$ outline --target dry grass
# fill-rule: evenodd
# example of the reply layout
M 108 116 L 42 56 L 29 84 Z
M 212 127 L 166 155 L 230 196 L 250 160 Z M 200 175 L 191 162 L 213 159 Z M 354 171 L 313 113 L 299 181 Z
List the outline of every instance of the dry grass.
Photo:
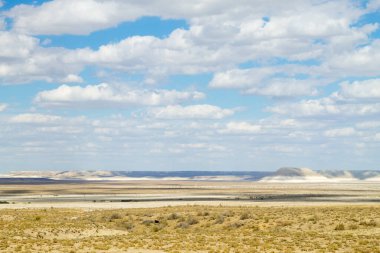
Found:
M 380 206 L 299 207 L 241 207 L 183 206 L 147 209 L 100 210 L 87 211 L 76 209 L 12 210 L 6 209 L 0 210 L 0 252 L 144 252 L 140 250 L 157 250 L 161 252 L 364 252 L 373 253 L 380 252 Z

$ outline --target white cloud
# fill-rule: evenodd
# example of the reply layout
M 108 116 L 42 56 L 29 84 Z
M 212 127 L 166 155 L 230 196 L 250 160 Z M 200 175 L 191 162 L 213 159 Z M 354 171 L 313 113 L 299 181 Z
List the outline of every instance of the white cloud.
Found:
M 72 53 L 68 58 L 74 62 L 78 61 L 87 64 L 95 65 L 133 73 L 145 73 L 148 77 L 165 76 L 169 74 L 194 74 L 207 72 L 216 70 L 226 66 L 231 66 L 239 60 L 229 58 L 230 61 L 226 61 L 230 54 L 222 49 L 211 49 L 206 46 L 198 45 L 192 40 L 190 35 L 191 31 L 177 29 L 171 33 L 168 38 L 160 39 L 150 36 L 135 36 L 127 38 L 117 43 L 113 43 L 101 46 L 98 50 L 78 50 Z M 148 78 L 150 83 L 155 81 Z M 208 55 L 205 59 L 204 55 Z
M 203 104 L 198 105 L 192 105 L 188 106 L 172 105 L 166 106 L 168 107 L 154 108 L 148 110 L 148 115 L 152 116 L 159 119 L 221 119 L 234 114 L 234 111 L 230 109 L 223 109 L 219 107 L 213 105 Z
M 38 44 L 38 39 L 24 35 L 20 34 L 12 33 L 4 31 L 0 31 L 0 48 L 7 48 L 7 50 L 0 50 L 0 58 L 5 60 L 6 59 L 15 59 L 29 57 L 34 49 Z
M 245 88 L 255 86 L 259 84 L 265 79 L 277 73 L 275 71 L 273 68 L 253 68 L 251 69 L 235 69 L 216 73 L 210 83 L 209 86 L 213 88 Z
M 330 137 L 343 137 L 352 136 L 356 134 L 356 133 L 355 129 L 350 127 L 345 127 L 347 128 L 341 128 L 326 130 L 324 133 L 325 136 Z
M 153 166 L 158 169 L 164 169 L 173 164 L 169 169 L 190 169 L 194 167 L 201 168 L 210 160 L 214 158 L 219 161 L 218 165 L 227 170 L 232 166 L 248 169 L 254 166 L 264 167 L 272 170 L 283 164 L 302 163 L 310 161 L 310 155 L 329 159 L 341 159 L 345 161 L 344 157 L 350 156 L 350 164 L 356 158 L 350 149 L 346 149 L 348 143 L 366 143 L 361 152 L 376 152 L 379 144 L 373 139 L 379 131 L 375 129 L 370 131 L 362 130 L 352 135 L 348 135 L 352 130 L 341 130 L 346 128 L 332 123 L 316 127 L 320 121 L 313 119 L 284 119 L 271 117 L 265 120 L 249 121 L 234 121 L 230 122 L 201 120 L 184 120 L 169 121 L 164 119 L 149 117 L 126 117 L 118 116 L 95 119 L 79 119 L 61 116 L 61 119 L 41 117 L 37 120 L 32 117 L 18 117 L 23 118 L 20 123 L 12 122 L 5 117 L 0 117 L 0 132 L 2 143 L 0 154 L 3 162 L 7 156 L 22 158 L 30 157 L 31 150 L 26 150 L 23 144 L 35 142 L 33 156 L 38 158 L 25 165 L 17 161 L 15 165 L 22 166 L 41 165 L 44 169 L 53 166 L 57 169 L 77 168 L 79 163 L 81 169 L 99 169 L 106 165 L 113 168 L 121 167 L 131 160 L 134 168 L 141 169 Z M 335 130 L 335 135 L 347 134 L 344 138 L 333 138 L 324 135 L 325 131 Z M 148 150 L 152 151 L 150 159 L 146 160 L 146 154 Z M 82 164 L 84 159 L 91 156 L 90 163 Z M 185 159 L 188 164 L 184 167 L 179 163 Z M 321 160 L 317 159 L 313 165 L 320 166 Z M 292 161 L 288 155 L 294 154 L 296 158 Z M 369 168 L 374 162 L 370 159 L 370 165 L 361 165 Z M 274 161 L 273 156 L 274 150 L 278 155 Z M 349 126 L 351 122 L 344 122 L 344 126 Z M 351 166 L 347 164 L 348 168 L 352 168 L 360 163 Z M 24 123 L 36 123 L 32 126 Z M 129 147 L 128 152 L 124 147 Z
M 380 121 L 367 121 L 363 122 L 360 122 L 356 124 L 357 129 L 358 128 L 367 129 L 380 128 Z
M 329 98 L 325 98 L 323 99 L 307 100 L 303 100 L 297 103 L 283 104 L 273 106 L 268 108 L 268 111 L 279 114 L 290 115 L 297 117 L 302 117 L 306 116 L 310 117 L 315 116 L 338 115 L 345 116 L 362 116 L 378 114 L 380 113 L 380 103 L 372 104 L 338 104 L 333 100 Z
M 299 74 L 309 74 L 310 69 L 306 67 L 293 65 L 289 64 L 276 67 L 261 67 L 246 69 L 235 69 L 216 73 L 208 85 L 212 88 L 233 88 L 241 90 L 245 94 L 252 94 L 265 96 L 278 97 L 312 96 L 318 95 L 317 87 L 325 84 L 325 81 L 312 78 L 304 79 L 298 79 L 294 77 Z M 288 77 L 278 77 L 278 75 L 284 75 L 285 72 Z
M 370 0 L 368 3 L 368 8 L 371 10 L 375 11 L 380 9 L 380 0 Z
M 258 9 L 262 11 L 269 9 L 270 5 L 263 3 L 255 3 L 245 0 L 241 0 L 239 4 L 232 0 L 228 0 L 221 2 L 213 1 L 195 0 L 190 2 L 184 1 L 174 3 L 170 0 L 142 1 L 132 1 L 116 0 L 112 1 L 92 0 L 83 0 L 79 1 L 71 0 L 55 0 L 46 2 L 39 6 L 23 5 L 16 6 L 7 13 L 7 16 L 14 19 L 14 29 L 25 33 L 36 34 L 71 34 L 84 35 L 99 30 L 116 26 L 121 22 L 132 21 L 144 16 L 158 16 L 165 19 L 170 18 L 181 19 L 179 18 L 190 19 L 219 14 L 226 10 L 243 10 L 247 7 Z M 288 6 L 279 4 L 284 9 Z M 86 11 L 86 15 L 83 15 L 83 11 Z
M 224 146 L 215 144 L 203 143 L 186 143 L 188 144 L 183 144 L 177 145 L 181 148 L 179 149 L 203 149 L 209 151 L 225 151 L 226 149 Z
M 122 22 L 135 20 L 143 16 L 157 16 L 165 18 L 181 18 L 188 19 L 192 25 L 197 26 L 201 25 L 199 31 L 202 35 L 209 34 L 209 41 L 229 37 L 233 31 L 239 33 L 239 42 L 245 41 L 249 38 L 254 40 L 272 38 L 297 37 L 309 36 L 318 37 L 326 37 L 350 32 L 349 21 L 354 20 L 363 12 L 356 8 L 348 1 L 326 2 L 302 1 L 294 1 L 290 4 L 285 4 L 281 1 L 270 2 L 241 0 L 240 1 L 228 0 L 222 2 L 201 0 L 173 2 L 169 0 L 143 1 L 130 1 L 116 0 L 112 1 L 90 0 L 75 1 L 71 0 L 57 0 L 46 2 L 39 6 L 19 5 L 10 10 L 7 15 L 13 19 L 15 30 L 33 34 L 87 34 L 97 30 L 113 27 Z M 264 15 L 271 17 L 270 23 L 261 19 Z M 224 23 L 226 18 L 230 19 L 230 23 Z M 87 15 L 82 15 L 85 9 Z M 224 29 L 214 29 L 222 26 Z M 345 15 L 341 15 L 343 11 Z
M 34 129 L 38 132 L 43 133 L 50 133 L 67 134 L 78 134 L 83 133 L 84 130 L 80 127 L 76 126 L 44 126 Z M 49 121 L 47 122 L 40 122 L 43 123 L 48 123 Z
M 245 93 L 250 94 L 263 95 L 265 96 L 280 97 L 307 96 L 314 96 L 318 94 L 318 92 L 315 86 L 317 86 L 315 80 L 308 80 L 286 79 L 280 79 L 276 78 L 271 80 L 266 84 L 261 86 L 262 87 L 257 87 L 251 88 L 245 91 Z
M 0 104 L 0 112 L 4 111 L 8 106 L 7 104 L 1 103 Z
M 123 19 L 128 20 L 128 15 L 124 19 L 121 15 L 120 6 L 114 1 L 106 1 L 84 0 L 80 1 L 64 0 L 57 0 L 43 3 L 41 6 L 21 5 L 15 7 L 8 12 L 8 16 L 14 18 L 14 29 L 25 33 L 36 34 L 87 34 L 93 31 L 113 26 L 115 25 Z M 133 18 L 137 17 L 129 17 Z
M 21 114 L 11 117 L 9 121 L 13 123 L 52 123 L 63 120 L 62 119 L 62 117 L 53 115 L 39 114 L 35 113 L 31 114 L 32 113 L 28 113 L 26 114 Z
M 305 100 L 305 99 L 295 103 L 288 103 L 276 105 L 268 108 L 268 111 L 279 114 L 298 116 L 306 116 L 310 117 L 317 116 L 339 115 L 348 117 L 353 116 L 363 116 L 380 114 L 380 105 L 379 101 L 380 95 L 380 86 L 379 79 L 369 79 L 371 80 L 355 81 L 351 83 L 347 82 L 341 83 L 340 88 L 337 92 L 332 93 L 330 96 L 318 99 Z
M 69 83 L 79 83 L 83 82 L 83 79 L 79 76 L 74 74 L 71 74 L 67 75 L 64 79 L 63 77 L 62 82 Z
M 374 76 L 378 75 L 378 67 L 380 64 L 380 39 L 374 39 L 373 42 L 367 44 L 366 46 L 358 47 L 352 50 L 348 50 L 339 54 L 332 54 L 324 65 L 324 67 L 337 74 L 341 76 Z
M 220 130 L 220 133 L 235 134 L 252 134 L 260 132 L 262 130 L 262 126 L 260 125 L 253 124 L 246 122 L 228 122 L 225 128 Z
M 371 79 L 367 80 L 350 82 L 344 82 L 340 84 L 341 89 L 340 90 L 336 95 L 340 98 L 345 99 L 380 99 L 380 79 Z
M 39 6 L 23 5 L 16 6 L 6 14 L 14 19 L 14 29 L 18 31 L 27 32 L 34 34 L 87 34 L 97 30 L 115 26 L 120 23 L 126 21 L 131 21 L 143 16 L 159 16 L 165 18 L 174 18 L 197 19 L 191 22 L 196 22 L 205 17 L 210 16 L 225 16 L 219 14 L 226 10 L 230 10 L 232 13 L 237 12 L 236 17 L 240 17 L 241 13 L 248 13 L 261 18 L 260 13 L 266 13 L 277 12 L 281 13 L 292 10 L 293 6 L 285 5 L 279 0 L 276 4 L 277 7 L 275 11 L 270 3 L 254 1 L 241 0 L 237 2 L 232 0 L 227 0 L 222 2 L 214 1 L 195 0 L 190 2 L 184 1 L 174 3 L 170 0 L 142 1 L 130 1 L 116 0 L 112 1 L 90 0 L 74 1 L 76 0 L 57 0 L 46 2 Z M 289 32 L 298 33 L 326 34 L 326 31 L 332 30 L 338 25 L 325 16 L 311 16 L 309 12 L 310 17 L 318 19 L 319 22 L 325 22 L 320 26 L 308 26 L 300 30 L 301 26 L 296 24 L 300 21 L 296 18 L 287 20 L 286 21 L 296 27 Z M 310 2 L 302 1 L 294 1 L 294 5 L 300 9 L 305 10 L 312 5 Z M 341 9 L 347 9 L 346 5 L 340 4 Z M 277 30 L 276 24 L 270 30 Z M 322 5 L 321 15 L 324 14 Z M 86 15 L 83 15 L 83 11 L 86 11 Z M 308 23 L 313 24 L 312 19 Z M 279 20 L 278 22 L 284 22 L 284 20 Z
M 333 12 L 332 22 L 338 27 L 345 27 L 340 30 L 335 30 L 328 33 L 317 31 L 313 34 L 302 29 L 300 25 L 309 22 L 310 15 L 304 14 L 295 20 L 283 23 L 287 19 L 292 19 L 291 14 L 278 18 L 275 13 L 268 24 L 257 31 L 256 29 L 246 30 L 254 22 L 262 24 L 262 13 L 260 16 L 252 15 L 243 20 L 237 15 L 218 15 L 211 17 L 199 17 L 192 20 L 189 30 L 178 29 L 172 32 L 167 38 L 161 39 L 149 36 L 138 36 L 130 37 L 119 42 L 102 46 L 96 51 L 85 50 L 77 53 L 84 62 L 113 68 L 125 71 L 142 71 L 152 74 L 160 74 L 181 73 L 190 74 L 216 71 L 229 68 L 245 61 L 269 59 L 274 58 L 286 58 L 293 60 L 320 59 L 324 53 L 330 53 L 330 43 L 318 44 L 313 42 L 316 38 L 324 39 L 336 36 L 355 36 L 358 31 L 350 29 L 350 20 L 341 19 Z M 242 72 L 248 72 L 243 70 L 236 70 L 228 76 L 219 73 L 211 84 L 212 87 L 229 87 L 234 86 L 243 87 L 261 79 L 264 73 L 259 73 L 259 76 L 252 74 L 249 80 L 242 80 L 237 76 Z M 313 12 L 321 11 L 320 15 L 324 17 L 327 6 L 332 7 L 328 4 L 320 10 L 314 6 Z M 367 31 L 360 31 L 363 38 L 360 42 L 365 41 Z M 355 41 L 347 48 L 351 50 L 356 45 L 359 41 Z M 318 28 L 321 20 L 314 20 Z M 239 11 L 245 13 L 246 9 L 240 8 Z M 276 31 L 265 32 L 267 29 Z M 223 24 L 229 24 L 226 29 Z M 272 23 L 275 28 L 271 28 Z M 246 33 L 243 37 L 242 32 Z
M 273 144 L 275 145 L 270 145 L 262 147 L 258 147 L 257 149 L 263 151 L 270 151 L 271 153 L 275 152 L 276 153 L 287 153 L 292 154 L 290 153 L 297 154 L 304 152 L 304 150 L 302 150 L 302 148 L 289 145 Z
M 86 49 L 74 50 L 65 50 L 61 48 L 45 48 L 35 45 L 30 50 L 30 56 L 21 58 L 17 61 L 5 61 L 0 68 L 4 79 L 15 82 L 24 82 L 31 80 L 74 82 L 82 81 L 79 74 L 85 65 L 93 65 L 131 73 L 143 73 L 147 78 L 147 83 L 156 83 L 155 78 L 173 74 L 193 74 L 220 71 L 234 68 L 238 64 L 248 61 L 265 61 L 275 58 L 286 58 L 287 60 L 326 59 L 333 54 L 342 55 L 346 52 L 350 52 L 359 45 L 369 43 L 368 34 L 375 28 L 353 27 L 352 25 L 366 10 L 356 7 L 349 1 L 326 2 L 304 1 L 298 0 L 286 5 L 281 1 L 270 2 L 241 0 L 237 2 L 229 0 L 223 2 L 198 0 L 189 2 L 183 1 L 174 3 L 168 0 L 146 1 L 57 0 L 46 2 L 39 6 L 23 5 L 17 6 L 5 14 L 14 19 L 12 33 L 39 34 L 84 34 L 114 26 L 122 22 L 134 20 L 143 16 L 157 16 L 163 18 L 186 18 L 190 26 L 188 30 L 176 29 L 168 37 L 161 39 L 150 36 L 136 36 L 102 46 L 97 50 Z M 252 83 L 260 82 L 260 76 L 250 75 L 248 80 L 230 76 L 230 80 L 221 74 L 209 85 L 213 87 L 252 87 Z M 295 89 L 280 87 L 276 83 L 265 90 L 259 89 L 250 92 L 272 96 L 294 96 Z M 314 95 L 316 91 L 310 84 L 296 94 Z M 324 70 L 331 74 L 330 68 L 336 69 L 333 63 L 325 65 Z M 5 48 L 13 46 L 8 43 Z M 262 18 L 268 17 L 269 21 Z
M 35 103 L 45 106 L 78 106 L 78 104 L 86 106 L 110 106 L 133 105 L 145 105 L 149 106 L 173 104 L 184 101 L 201 99 L 205 97 L 203 93 L 195 91 L 160 90 L 134 90 L 124 86 L 113 86 L 105 83 L 97 85 L 89 85 L 84 87 L 78 86 L 71 86 L 63 85 L 53 90 L 39 92 L 34 99 Z
M 77 82 L 79 78 L 76 74 L 82 70 L 84 64 L 67 60 L 71 60 L 68 58 L 70 50 L 62 48 L 43 48 L 39 46 L 39 40 L 32 37 L 7 31 L 0 31 L 0 47 L 6 49 L 0 51 L 0 79 L 4 84 L 21 83 L 25 83 L 37 80 L 43 80 L 49 82 L 66 80 L 69 81 L 73 81 L 74 76 Z

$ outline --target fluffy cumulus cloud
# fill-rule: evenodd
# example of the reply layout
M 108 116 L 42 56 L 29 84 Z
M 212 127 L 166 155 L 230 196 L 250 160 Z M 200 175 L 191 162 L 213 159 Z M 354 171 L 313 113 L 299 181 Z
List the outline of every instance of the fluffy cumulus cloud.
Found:
M 365 122 L 360 122 L 356 124 L 356 127 L 360 129 L 372 129 L 379 128 L 380 126 L 380 121 L 363 121 Z
M 138 17 L 138 16 L 132 14 L 134 10 L 130 11 L 132 15 L 122 17 L 120 2 L 118 3 L 114 1 L 103 1 L 87 0 L 83 1 L 61 0 L 56 1 L 51 1 L 44 3 L 40 6 L 21 5 L 15 7 L 7 13 L 8 17 L 14 18 L 14 29 L 25 33 L 34 34 L 86 34 L 101 29 L 113 26 L 123 20 L 134 19 Z M 85 10 L 86 15 L 82 15 Z
M 340 89 L 327 97 L 316 99 L 304 100 L 294 103 L 287 103 L 270 107 L 268 110 L 274 113 L 286 115 L 290 115 L 303 117 L 305 116 L 309 117 L 318 116 L 340 116 L 344 117 L 371 116 L 380 115 L 379 88 L 379 79 L 373 79 L 369 80 L 340 83 Z
M 21 114 L 11 117 L 9 121 L 13 123 L 53 123 L 59 121 L 63 120 L 62 119 L 60 116 L 52 115 L 41 114 L 35 113 L 27 113 L 25 114 Z
M 350 127 L 347 127 L 345 128 L 334 129 L 326 130 L 324 133 L 325 136 L 330 137 L 345 137 L 354 135 L 356 133 L 355 129 Z
M 116 0 L 112 1 L 94 0 L 74 1 L 76 0 L 56 0 L 44 3 L 40 6 L 33 6 L 23 5 L 15 7 L 7 13 L 7 16 L 14 19 L 14 29 L 20 31 L 32 34 L 87 34 L 99 30 L 115 26 L 122 22 L 135 20 L 142 16 L 159 16 L 165 18 L 188 18 L 215 14 L 226 8 L 230 8 L 234 6 L 234 1 L 229 0 L 222 3 L 218 3 L 214 1 L 199 1 L 173 3 L 167 0 L 151 1 L 130 1 Z M 86 15 L 83 15 L 83 11 L 86 11 Z
M 344 99 L 377 99 L 379 102 L 380 96 L 380 79 L 369 79 L 369 80 L 349 82 L 345 82 L 341 83 L 341 90 L 337 93 L 336 94 L 337 97 Z
M 131 89 L 124 86 L 116 85 L 113 86 L 105 83 L 97 85 L 89 85 L 84 87 L 78 86 L 74 86 L 62 85 L 56 89 L 45 91 L 38 93 L 34 100 L 36 104 L 44 106 L 61 106 L 68 107 L 81 105 L 86 106 L 114 106 L 143 105 L 152 106 L 174 104 L 184 101 L 201 99 L 205 97 L 204 93 L 193 91 L 161 90 L 145 90 Z
M 165 107 L 155 108 L 150 109 L 148 112 L 149 115 L 159 119 L 221 119 L 234 114 L 234 110 L 230 109 L 224 109 L 217 106 L 206 104 L 201 104 L 199 105 L 182 106 L 176 105 L 170 105 Z
M 62 48 L 42 48 L 38 39 L 27 35 L 6 31 L 0 31 L 0 47 L 7 49 L 0 52 L 0 78 L 5 84 L 20 83 L 26 83 L 38 80 L 41 80 L 49 82 L 58 81 L 77 82 L 82 80 L 77 74 L 82 70 L 83 65 L 77 62 L 71 62 L 66 59 L 66 54 L 70 51 Z
M 322 86 L 326 82 L 323 80 L 318 80 L 314 78 L 305 79 L 297 78 L 297 76 L 309 74 L 310 70 L 304 67 L 288 66 L 282 66 L 280 67 L 262 67 L 247 69 L 234 69 L 216 73 L 208 85 L 212 88 L 225 88 L 242 90 L 246 94 L 250 94 L 275 97 L 286 97 L 309 96 L 313 96 L 318 94 L 318 86 Z M 280 77 L 282 73 L 287 73 L 287 76 Z
M 213 166 L 221 166 L 226 169 L 230 166 L 240 166 L 249 168 L 258 161 L 269 166 L 275 166 L 278 162 L 273 157 L 274 152 L 277 158 L 281 154 L 294 156 L 298 159 L 305 159 L 309 156 L 317 154 L 321 157 L 337 157 L 343 154 L 330 154 L 332 149 L 344 150 L 348 143 L 362 143 L 360 150 L 375 150 L 379 143 L 374 137 L 380 130 L 380 126 L 374 122 L 363 121 L 361 126 L 352 127 L 346 120 L 343 125 L 335 128 L 328 124 L 321 124 L 320 120 L 286 119 L 270 119 L 254 121 L 231 121 L 227 118 L 213 122 L 212 113 L 207 115 L 208 121 L 204 113 L 195 117 L 196 113 L 192 112 L 186 120 L 177 118 L 178 114 L 171 113 L 169 121 L 167 117 L 161 118 L 148 117 L 144 119 L 125 117 L 117 115 L 96 119 L 33 113 L 20 114 L 7 118 L 0 118 L 1 125 L 0 132 L 3 146 L 12 143 L 12 150 L 18 155 L 9 155 L 9 149 L 0 149 L 0 156 L 7 165 L 7 157 L 31 157 L 43 159 L 44 164 L 40 164 L 41 168 L 51 168 L 62 169 L 74 166 L 83 169 L 90 165 L 100 169 L 105 165 L 125 168 L 125 161 L 132 161 L 133 166 L 128 164 L 127 169 L 141 169 L 147 166 L 153 166 L 157 169 L 190 169 L 197 164 L 203 168 L 213 168 Z M 162 158 L 170 156 L 171 163 L 162 163 Z M 67 164 L 67 157 L 71 157 L 72 164 Z M 208 166 L 204 159 L 212 163 Z M 150 159 L 145 159 L 148 152 Z M 351 152 L 356 152 L 354 146 Z M 180 118 L 185 114 L 181 113 Z
M 246 91 L 247 94 L 252 94 L 268 96 L 277 97 L 283 97 L 304 96 L 314 96 L 318 94 L 318 92 L 315 86 L 317 86 L 315 81 L 309 80 L 285 79 L 274 79 L 267 84 L 260 87 L 255 87 L 251 88 Z
M 150 36 L 135 36 L 102 46 L 97 50 L 82 49 L 65 52 L 66 58 L 58 52 L 50 52 L 58 62 L 49 62 L 52 67 L 62 62 L 69 66 L 77 66 L 62 72 L 61 80 L 79 73 L 83 65 L 98 65 L 129 72 L 137 71 L 151 75 L 182 73 L 189 74 L 211 72 L 233 67 L 246 61 L 259 60 L 267 60 L 273 58 L 285 58 L 292 60 L 324 59 L 335 51 L 338 56 L 351 51 L 356 46 L 367 42 L 368 36 L 376 27 L 355 27 L 351 26 L 366 12 L 348 1 L 322 2 L 316 1 L 294 1 L 288 6 L 279 1 L 272 2 L 252 1 L 226 1 L 219 3 L 212 1 L 200 1 L 174 4 L 166 0 L 153 1 L 149 2 L 88 0 L 84 1 L 58 0 L 46 2 L 39 6 L 24 5 L 15 7 L 5 14 L 13 20 L 12 30 L 18 33 L 29 34 L 84 34 L 114 26 L 122 22 L 134 20 L 143 16 L 158 16 L 164 18 L 188 19 L 189 29 L 177 29 L 166 38 L 162 39 Z M 310 88 L 302 93 L 313 93 L 314 89 Z M 44 54 L 46 50 L 40 49 L 38 54 Z M 336 68 L 333 62 L 327 65 Z M 88 15 L 82 15 L 85 9 Z
M 234 134 L 253 134 L 258 133 L 262 130 L 262 126 L 260 125 L 250 123 L 246 122 L 230 122 L 228 123 L 227 123 L 225 128 L 220 130 L 221 133 Z
M 338 103 L 334 100 L 329 98 L 325 98 L 323 99 L 307 100 L 303 100 L 299 102 L 295 103 L 285 104 L 273 106 L 267 109 L 269 111 L 275 113 L 286 115 L 291 115 L 297 117 L 331 116 L 337 116 L 348 117 L 357 116 L 378 115 L 380 112 L 380 103 L 369 104 L 359 103 L 360 104 L 354 103 L 342 104 Z
M 377 67 L 380 63 L 380 39 L 375 39 L 371 42 L 370 42 L 364 46 L 359 46 L 350 50 L 345 51 L 340 54 L 332 54 L 330 58 L 323 64 L 323 67 L 329 69 L 342 76 L 354 76 L 369 77 L 378 75 L 378 69 Z
M 184 144 L 180 144 L 178 145 L 179 149 L 176 150 L 179 151 L 184 151 L 188 149 L 202 150 L 213 151 L 222 152 L 226 150 L 226 149 L 224 146 L 215 144 L 203 143 L 188 143 Z

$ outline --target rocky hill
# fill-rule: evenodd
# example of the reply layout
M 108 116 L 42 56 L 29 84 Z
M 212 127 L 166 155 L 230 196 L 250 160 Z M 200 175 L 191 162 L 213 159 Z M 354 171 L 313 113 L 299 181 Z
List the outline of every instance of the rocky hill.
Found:
M 329 170 L 315 171 L 308 168 L 285 167 L 279 169 L 272 175 L 265 177 L 260 180 L 262 182 L 314 182 L 319 183 L 328 182 L 345 182 L 368 181 L 380 181 L 380 171 L 358 171 L 336 170 Z

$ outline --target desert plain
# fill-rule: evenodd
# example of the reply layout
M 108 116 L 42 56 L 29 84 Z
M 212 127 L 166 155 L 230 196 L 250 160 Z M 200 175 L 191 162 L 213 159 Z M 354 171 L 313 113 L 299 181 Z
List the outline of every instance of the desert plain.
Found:
M 57 181 L 51 182 L 17 182 L 0 184 L 0 252 L 163 252 L 369 252 L 380 252 L 380 185 L 375 182 L 319 183 L 274 183 L 243 181 L 186 181 L 164 180 L 100 181 Z

